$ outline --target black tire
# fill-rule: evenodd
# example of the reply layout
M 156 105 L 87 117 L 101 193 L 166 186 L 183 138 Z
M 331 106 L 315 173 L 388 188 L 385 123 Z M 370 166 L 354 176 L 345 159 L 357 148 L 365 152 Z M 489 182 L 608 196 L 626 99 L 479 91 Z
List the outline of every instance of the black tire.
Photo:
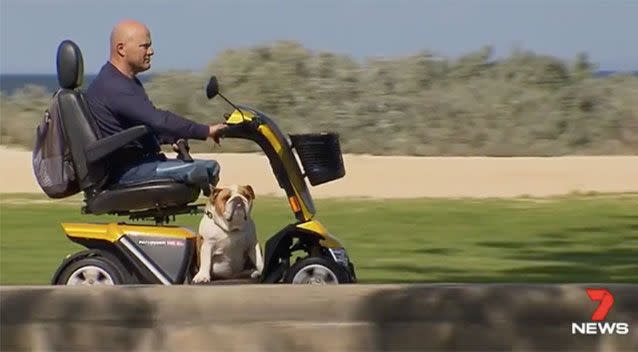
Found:
M 320 282 L 295 282 L 295 276 L 305 270 L 314 272 L 314 270 L 323 268 L 328 274 L 322 284 L 346 284 L 351 283 L 350 276 L 346 269 L 341 265 L 330 259 L 323 257 L 309 257 L 298 261 L 288 270 L 284 278 L 284 283 L 293 284 L 305 284 L 322 283 Z M 331 278 L 330 280 L 326 279 L 329 277 Z
M 93 255 L 70 262 L 62 271 L 55 285 L 71 285 L 70 280 L 73 277 L 79 279 L 83 278 L 88 282 L 85 284 L 90 284 L 94 279 L 82 274 L 83 269 L 97 274 L 95 280 L 103 282 L 104 284 L 119 285 L 133 284 L 137 281 L 117 259 L 108 257 L 115 257 L 110 255 Z

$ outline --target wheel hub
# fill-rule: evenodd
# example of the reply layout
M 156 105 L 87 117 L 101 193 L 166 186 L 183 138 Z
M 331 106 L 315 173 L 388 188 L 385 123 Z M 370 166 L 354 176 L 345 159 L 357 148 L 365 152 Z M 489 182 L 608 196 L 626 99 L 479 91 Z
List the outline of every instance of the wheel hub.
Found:
M 294 284 L 338 284 L 338 280 L 335 274 L 328 268 L 322 265 L 315 264 L 304 267 L 300 270 L 295 275 L 292 280 L 293 285 Z
M 80 268 L 79 268 L 72 273 L 67 281 L 67 285 L 114 285 L 114 282 L 110 274 L 103 269 L 99 267 L 95 266 L 85 266 Z

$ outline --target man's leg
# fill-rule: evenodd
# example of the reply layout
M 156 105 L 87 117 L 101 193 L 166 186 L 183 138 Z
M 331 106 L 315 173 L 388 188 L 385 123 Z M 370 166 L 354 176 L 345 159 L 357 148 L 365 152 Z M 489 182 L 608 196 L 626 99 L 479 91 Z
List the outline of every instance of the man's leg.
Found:
M 187 162 L 177 159 L 171 159 L 158 163 L 155 174 L 155 178 L 171 178 L 181 182 L 198 185 L 207 192 L 209 185 L 214 185 L 217 183 L 217 179 L 219 172 L 219 165 L 217 162 L 210 160 L 195 160 L 192 162 Z
M 200 186 L 206 195 L 209 191 L 209 185 L 214 185 L 218 182 L 219 166 L 217 162 L 210 160 L 195 160 L 192 162 L 187 162 L 177 159 L 169 159 L 165 161 L 153 160 L 145 161 L 130 167 L 122 172 L 118 172 L 119 175 L 115 177 L 115 182 L 122 184 L 126 184 L 157 179 L 172 179 L 177 181 Z
M 156 174 L 156 170 L 160 162 L 161 161 L 155 160 L 150 160 L 148 161 L 144 161 L 134 165 L 128 167 L 123 170 L 114 170 L 113 179 L 113 183 L 123 184 L 123 185 L 149 180 L 155 178 Z

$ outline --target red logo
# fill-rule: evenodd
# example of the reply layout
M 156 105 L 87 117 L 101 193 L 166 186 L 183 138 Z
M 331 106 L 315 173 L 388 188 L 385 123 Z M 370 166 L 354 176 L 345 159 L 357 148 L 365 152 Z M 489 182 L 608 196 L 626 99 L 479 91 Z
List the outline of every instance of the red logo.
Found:
M 603 321 L 612 307 L 614 303 L 614 299 L 612 294 L 606 289 L 602 289 L 586 288 L 586 291 L 589 297 L 593 301 L 598 301 L 600 302 L 595 310 L 592 315 L 591 320 L 594 321 Z

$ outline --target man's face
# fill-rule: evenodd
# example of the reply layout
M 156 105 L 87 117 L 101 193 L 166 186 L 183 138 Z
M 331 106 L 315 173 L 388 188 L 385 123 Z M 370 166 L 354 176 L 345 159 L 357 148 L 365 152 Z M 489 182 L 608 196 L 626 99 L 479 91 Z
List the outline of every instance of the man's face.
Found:
M 123 45 L 124 58 L 131 68 L 136 73 L 142 72 L 148 70 L 151 66 L 151 56 L 155 53 L 151 47 L 152 43 L 149 31 L 145 29 L 146 30 L 134 31 L 127 42 Z

